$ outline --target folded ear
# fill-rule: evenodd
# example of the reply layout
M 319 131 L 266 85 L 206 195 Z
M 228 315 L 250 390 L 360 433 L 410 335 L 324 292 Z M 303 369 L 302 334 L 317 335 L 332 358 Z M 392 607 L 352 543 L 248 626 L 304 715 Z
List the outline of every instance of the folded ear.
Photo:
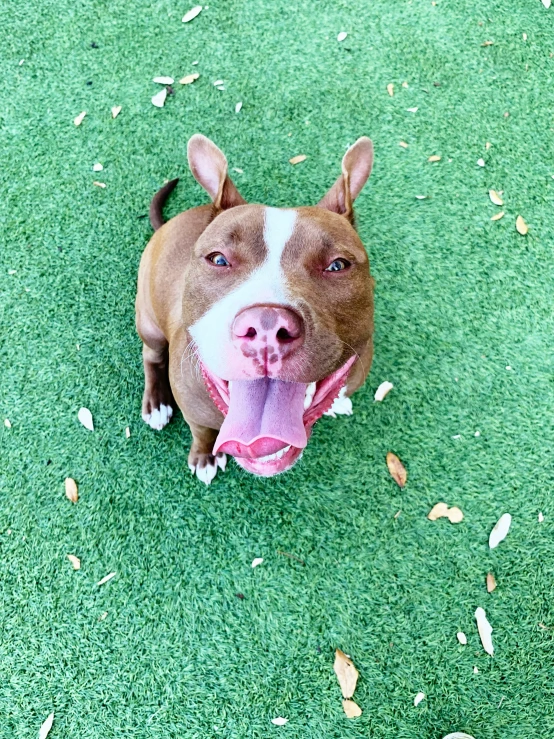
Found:
M 206 190 L 213 202 L 217 211 L 222 210 L 246 203 L 227 174 L 228 166 L 226 158 L 219 148 L 208 138 L 200 134 L 194 134 L 188 142 L 188 159 L 191 172 L 200 185 Z
M 373 161 L 373 143 L 368 137 L 361 137 L 348 149 L 342 160 L 342 174 L 327 193 L 317 205 L 333 212 L 343 215 L 350 220 L 354 219 L 352 204 L 364 186 L 371 172 Z

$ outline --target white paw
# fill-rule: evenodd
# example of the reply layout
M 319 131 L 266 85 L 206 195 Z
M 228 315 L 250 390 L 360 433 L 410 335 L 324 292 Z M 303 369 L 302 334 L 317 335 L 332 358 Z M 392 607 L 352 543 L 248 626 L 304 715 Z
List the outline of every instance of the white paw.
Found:
M 330 409 L 323 414 L 334 418 L 338 415 L 353 415 L 353 408 L 351 399 L 346 396 L 346 388 L 344 385 L 341 389 L 338 397 L 334 401 Z
M 143 420 L 153 429 L 160 430 L 168 424 L 173 414 L 173 408 L 168 405 L 161 404 L 160 408 L 156 409 L 149 414 L 142 414 Z
M 215 457 L 214 463 L 209 463 L 203 466 L 199 464 L 188 464 L 192 474 L 196 474 L 197 478 L 207 485 L 209 485 L 216 476 L 218 469 L 225 471 L 227 462 L 226 454 L 222 453 L 218 453 Z

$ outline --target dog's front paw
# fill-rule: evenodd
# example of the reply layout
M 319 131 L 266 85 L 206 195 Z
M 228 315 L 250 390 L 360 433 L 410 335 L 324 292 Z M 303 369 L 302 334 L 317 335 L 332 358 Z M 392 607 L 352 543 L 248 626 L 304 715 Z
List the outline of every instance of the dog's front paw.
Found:
M 346 396 L 346 387 L 342 387 L 338 396 L 334 401 L 330 409 L 323 414 L 334 418 L 338 415 L 353 415 L 353 408 L 351 399 Z
M 171 405 L 162 404 L 158 407 L 146 412 L 143 411 L 142 416 L 143 420 L 153 429 L 160 430 L 164 428 L 168 424 L 172 417 L 173 413 L 173 409 Z
M 199 480 L 203 481 L 207 486 L 215 478 L 218 468 L 225 472 L 227 461 L 226 454 L 222 453 L 215 454 L 195 453 L 191 452 L 189 455 L 188 464 L 192 474 L 197 476 Z

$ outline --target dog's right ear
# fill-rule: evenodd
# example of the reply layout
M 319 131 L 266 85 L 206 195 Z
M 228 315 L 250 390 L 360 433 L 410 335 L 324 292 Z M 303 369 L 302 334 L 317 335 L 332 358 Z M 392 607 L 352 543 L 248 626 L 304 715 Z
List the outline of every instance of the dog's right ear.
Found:
M 219 211 L 246 204 L 236 187 L 228 175 L 228 166 L 226 158 L 220 149 L 209 139 L 201 134 L 194 134 L 188 142 L 188 159 L 191 172 L 200 185 L 206 190 L 213 202 L 215 209 Z

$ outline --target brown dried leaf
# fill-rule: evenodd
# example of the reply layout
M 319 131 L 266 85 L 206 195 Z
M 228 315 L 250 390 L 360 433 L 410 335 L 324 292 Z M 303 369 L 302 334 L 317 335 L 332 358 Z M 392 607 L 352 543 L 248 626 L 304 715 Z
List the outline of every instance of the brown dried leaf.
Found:
M 522 217 L 518 216 L 516 220 L 516 230 L 522 235 L 526 235 L 528 231 L 528 227 L 526 223 Z
M 494 190 L 490 189 L 492 190 L 489 190 L 489 195 L 490 199 L 493 203 L 493 204 L 501 206 L 504 204 L 502 199 L 498 193 Z
M 452 524 L 459 523 L 464 519 L 464 515 L 460 508 L 455 506 L 448 509 L 447 516 Z
M 65 492 L 66 496 L 72 503 L 76 503 L 78 500 L 78 488 L 77 484 L 74 479 L 70 478 L 65 478 Z
M 442 502 L 439 502 L 433 507 L 427 516 L 429 520 L 434 521 L 440 518 L 448 516 L 448 505 Z
M 336 649 L 335 656 L 335 661 L 333 667 L 340 685 L 344 699 L 349 699 L 353 696 L 359 674 L 352 662 L 340 649 Z
M 193 73 L 188 75 L 187 75 L 180 80 L 179 79 L 179 83 L 182 85 L 187 85 L 192 83 L 197 79 L 199 78 L 200 74 L 198 73 Z
M 505 214 L 505 212 L 504 211 L 500 211 L 491 217 L 490 221 L 496 221 L 501 219 Z
M 493 592 L 496 588 L 497 586 L 495 578 L 492 572 L 487 573 L 486 582 L 487 592 L 489 593 Z
M 441 156 L 437 155 L 433 155 L 428 158 L 428 162 L 437 162 L 441 160 Z
M 362 715 L 362 710 L 354 701 L 345 699 L 342 703 L 343 707 L 345 713 L 348 718 L 354 718 L 358 717 Z
M 67 556 L 72 565 L 75 570 L 79 570 L 81 565 L 80 559 L 74 555 L 70 554 L 67 555 Z
M 295 165 L 304 161 L 307 159 L 307 155 L 305 155 L 301 154 L 293 157 L 288 161 L 293 165 Z
M 403 488 L 407 481 L 407 471 L 398 457 L 390 451 L 386 457 L 386 461 L 390 474 L 400 487 Z
M 394 95 L 394 85 L 393 83 L 389 83 L 387 86 L 387 91 L 389 95 L 389 96 L 393 97 Z

